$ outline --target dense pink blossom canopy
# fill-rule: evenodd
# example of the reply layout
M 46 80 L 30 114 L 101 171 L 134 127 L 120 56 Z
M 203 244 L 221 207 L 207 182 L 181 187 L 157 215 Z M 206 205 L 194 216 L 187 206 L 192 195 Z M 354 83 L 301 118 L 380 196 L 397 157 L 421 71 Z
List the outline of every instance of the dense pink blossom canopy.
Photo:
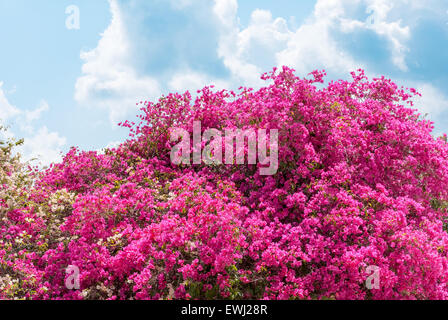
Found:
M 0 298 L 65 299 L 215 299 L 219 298 L 272 299 L 448 299 L 448 235 L 444 228 L 448 195 L 448 147 L 445 139 L 432 137 L 432 123 L 423 119 L 412 107 L 415 90 L 405 90 L 384 77 L 369 81 L 362 70 L 352 74 L 352 81 L 341 80 L 324 84 L 325 73 L 316 71 L 304 79 L 297 77 L 291 69 L 285 67 L 262 76 L 267 85 L 258 90 L 242 88 L 237 93 L 206 87 L 193 99 L 189 93 L 167 95 L 155 103 L 143 102 L 139 123 L 126 122 L 121 125 L 130 129 L 130 138 L 118 147 L 102 153 L 72 149 L 60 163 L 37 175 L 34 182 L 24 187 L 2 184 L 0 190 L 6 194 L 14 194 L 14 201 L 0 201 Z M 259 175 L 259 165 L 173 165 L 170 160 L 170 127 L 180 127 L 190 132 L 195 120 L 201 121 L 202 128 L 279 129 L 279 170 L 274 176 Z M 81 289 L 69 291 L 65 285 L 68 265 L 79 266 Z M 379 289 L 366 288 L 369 266 L 379 267 Z M 8 167 L 4 172 L 10 176 L 15 173 Z

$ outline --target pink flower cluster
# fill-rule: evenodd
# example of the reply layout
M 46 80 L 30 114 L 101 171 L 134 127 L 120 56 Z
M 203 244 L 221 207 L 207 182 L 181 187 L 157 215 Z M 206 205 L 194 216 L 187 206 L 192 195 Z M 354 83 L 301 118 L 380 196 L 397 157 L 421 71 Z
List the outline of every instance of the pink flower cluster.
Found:
M 202 88 L 195 99 L 188 93 L 163 96 L 157 103 L 143 102 L 139 123 L 126 122 L 121 125 L 130 129 L 130 138 L 123 144 L 102 154 L 72 149 L 60 163 L 41 173 L 13 205 L 3 200 L 0 214 L 0 298 L 57 299 L 433 299 L 448 299 L 448 235 L 444 228 L 448 195 L 448 146 L 445 138 L 432 137 L 432 123 L 424 119 L 411 107 L 416 90 L 404 90 L 385 77 L 369 80 L 360 69 L 349 81 L 341 80 L 324 84 L 324 72 L 313 71 L 310 79 L 297 77 L 291 69 L 285 67 L 262 76 L 267 85 L 258 90 L 243 88 L 237 93 L 230 91 L 216 91 L 211 87 Z M 274 176 L 259 175 L 260 165 L 173 165 L 170 160 L 170 151 L 175 142 L 170 141 L 170 127 L 182 128 L 192 133 L 194 121 L 201 121 L 202 128 L 279 129 L 279 170 Z M 68 265 L 79 266 L 80 290 L 69 290 L 65 285 Z M 379 289 L 366 288 L 367 267 L 374 265 L 380 269 Z

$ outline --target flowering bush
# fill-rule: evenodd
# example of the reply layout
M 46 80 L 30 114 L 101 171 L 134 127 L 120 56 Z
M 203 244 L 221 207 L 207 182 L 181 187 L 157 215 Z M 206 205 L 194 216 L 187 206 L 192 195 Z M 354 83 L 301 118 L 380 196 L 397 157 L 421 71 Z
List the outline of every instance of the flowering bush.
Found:
M 411 108 L 415 90 L 405 90 L 384 77 L 369 81 L 362 70 L 352 74 L 352 79 L 323 84 L 324 72 L 313 72 L 310 79 L 297 77 L 291 69 L 285 67 L 262 76 L 267 85 L 259 90 L 243 88 L 237 93 L 230 91 L 214 91 L 212 87 L 202 89 L 194 100 L 189 93 L 165 95 L 157 103 L 143 102 L 139 124 L 127 121 L 120 125 L 130 129 L 130 138 L 118 147 L 101 153 L 72 149 L 61 162 L 40 173 L 33 183 L 21 180 L 17 163 L 1 167 L 0 256 L 0 298 L 62 299 L 448 299 L 448 235 L 444 229 L 448 191 L 448 147 L 445 138 L 432 138 L 432 124 Z M 192 132 L 194 121 L 201 121 L 202 128 L 279 129 L 279 169 L 273 177 L 260 175 L 260 165 L 173 165 L 170 160 L 171 147 L 170 128 L 177 127 Z M 79 267 L 80 290 L 69 290 L 66 286 L 68 265 Z M 379 271 L 379 289 L 366 288 L 367 266 L 377 266 Z
M 25 212 L 24 208 L 27 204 L 27 200 L 30 195 L 29 191 L 32 185 L 35 172 L 30 168 L 29 164 L 21 162 L 20 154 L 14 154 L 14 148 L 24 142 L 11 140 L 5 141 L 0 140 L 0 230 L 1 234 L 0 239 L 0 298 L 6 298 L 21 297 L 32 287 L 31 283 L 35 281 L 35 275 L 39 274 L 39 270 L 33 268 L 32 264 L 26 264 L 27 258 L 17 259 L 23 252 L 20 248 L 26 246 L 30 238 L 25 227 L 25 223 L 29 225 L 34 222 L 33 215 Z M 0 125 L 0 131 L 5 131 L 6 129 Z M 33 250 L 30 250 L 31 255 Z

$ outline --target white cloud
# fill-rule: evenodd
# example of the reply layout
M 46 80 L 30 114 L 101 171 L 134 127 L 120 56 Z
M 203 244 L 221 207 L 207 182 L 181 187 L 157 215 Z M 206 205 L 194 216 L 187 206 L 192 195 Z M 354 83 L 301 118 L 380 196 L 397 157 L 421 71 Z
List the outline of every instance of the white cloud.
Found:
M 219 57 L 223 60 L 224 65 L 229 69 L 236 81 L 241 81 L 248 86 L 256 86 L 261 83 L 259 77 L 262 71 L 259 67 L 247 61 L 244 57 L 245 51 L 241 48 L 239 22 L 237 15 L 238 5 L 236 0 L 215 0 L 213 11 L 215 15 L 221 23 L 221 32 L 219 41 L 218 52 Z
M 338 1 L 318 1 L 313 16 L 296 30 L 291 30 L 286 20 L 282 18 L 273 18 L 270 11 L 256 9 L 252 13 L 249 25 L 245 29 L 240 29 L 237 14 L 237 2 L 233 0 L 215 0 L 214 12 L 223 25 L 219 45 L 218 52 L 224 63 L 231 71 L 236 81 L 243 80 L 245 85 L 257 86 L 262 82 L 258 79 L 262 72 L 269 71 L 272 67 L 286 65 L 293 67 L 300 73 L 304 75 L 323 65 L 328 69 L 341 73 L 358 69 L 362 65 L 357 62 L 347 53 L 340 48 L 330 34 L 330 30 L 335 23 L 334 19 L 345 13 Z
M 37 159 L 37 162 L 42 165 L 48 165 L 53 162 L 58 162 L 62 159 L 60 150 L 63 148 L 66 143 L 66 138 L 61 136 L 56 132 L 50 132 L 46 126 L 43 126 L 32 136 L 26 138 L 23 146 L 19 147 L 19 151 L 23 156 L 25 160 Z
M 56 132 L 50 132 L 45 125 L 36 131 L 33 122 L 39 119 L 42 113 L 49 110 L 48 103 L 44 100 L 38 105 L 36 109 L 30 110 L 22 110 L 10 104 L 2 87 L 3 83 L 0 81 L 0 112 L 2 119 L 6 121 L 13 120 L 12 123 L 18 123 L 18 125 L 12 125 L 12 128 L 5 132 L 0 133 L 1 139 L 8 139 L 24 137 L 25 143 L 16 150 L 21 153 L 25 161 L 30 160 L 37 157 L 39 165 L 48 165 L 53 162 L 61 161 L 60 151 L 66 143 L 66 138 L 61 136 Z M 20 134 L 14 131 L 19 130 Z
M 49 110 L 49 106 L 47 102 L 43 100 L 41 102 L 36 109 L 32 110 L 21 111 L 22 116 L 20 120 L 20 126 L 21 130 L 27 133 L 32 133 L 33 131 L 33 127 L 32 123 L 40 118 L 43 112 L 45 112 Z
M 313 14 L 310 18 L 295 31 L 284 50 L 278 53 L 278 63 L 292 66 L 302 73 L 308 73 L 320 66 L 325 66 L 326 69 L 337 73 L 345 73 L 356 69 L 362 66 L 360 62 L 355 61 L 353 57 L 339 46 L 337 41 L 332 36 L 331 31 L 338 28 L 339 22 L 346 14 L 344 5 L 347 1 L 322 0 L 318 0 L 315 6 Z M 354 4 L 360 1 L 349 1 Z
M 325 69 L 338 73 L 344 73 L 355 70 L 362 67 L 362 63 L 356 61 L 349 53 L 344 51 L 331 36 L 328 21 L 315 21 L 311 23 L 302 25 L 292 36 L 288 42 L 286 48 L 277 54 L 277 60 L 279 65 L 286 65 L 294 67 L 300 73 L 304 75 L 321 66 L 325 66 Z
M 238 4 L 237 0 L 215 0 L 213 9 L 214 13 L 219 19 L 223 26 L 229 29 L 233 29 L 237 20 Z
M 42 113 L 47 111 L 49 110 L 49 106 L 47 102 L 43 100 L 35 110 L 33 110 L 25 112 L 25 115 L 26 121 L 30 123 L 31 122 L 36 120 L 40 118 Z
M 109 111 L 110 118 L 112 122 L 117 122 L 127 115 L 129 110 L 136 109 L 136 102 L 145 98 L 154 98 L 160 94 L 160 88 L 159 84 L 155 79 L 145 76 L 139 76 L 133 67 L 132 62 L 131 42 L 129 40 L 120 9 L 116 0 L 110 0 L 110 7 L 112 15 L 112 19 L 110 24 L 103 34 L 96 48 L 90 51 L 81 53 L 81 58 L 85 62 L 82 68 L 83 75 L 77 81 L 75 87 L 75 98 L 80 104 L 88 106 L 99 106 L 105 108 Z
M 171 91 L 180 92 L 188 91 L 193 94 L 196 90 L 203 88 L 206 85 L 214 85 L 218 89 L 228 89 L 229 85 L 228 81 L 218 79 L 214 79 L 210 77 L 206 74 L 197 72 L 190 70 L 186 70 L 174 74 L 171 78 L 168 83 L 168 87 Z
M 195 2 L 195 0 L 170 0 L 170 3 L 173 8 L 179 10 L 185 9 L 185 8 L 190 6 L 194 4 Z
M 3 90 L 3 82 L 0 82 L 0 120 L 6 122 L 10 120 L 16 120 L 19 124 L 21 130 L 27 133 L 32 133 L 33 130 L 32 123 L 40 118 L 42 113 L 48 111 L 49 107 L 47 102 L 43 100 L 40 103 L 35 109 L 31 110 L 22 110 L 15 106 L 10 103 L 6 96 L 7 91 Z
M 444 113 L 448 112 L 448 97 L 440 90 L 434 86 L 428 83 L 423 83 L 419 84 L 414 85 L 422 95 L 421 97 L 416 97 L 414 100 L 415 106 L 424 114 L 428 114 L 432 120 L 436 120 Z
M 295 68 L 301 75 L 305 75 L 315 69 L 324 68 L 336 74 L 343 74 L 363 67 L 363 63 L 358 61 L 340 46 L 332 31 L 351 32 L 360 29 L 371 30 L 384 37 L 391 43 L 393 61 L 401 70 L 406 70 L 405 56 L 407 49 L 404 43 L 409 35 L 409 28 L 401 26 L 400 21 L 387 21 L 388 14 L 393 8 L 383 0 L 318 0 L 311 16 L 298 28 L 292 29 L 283 17 L 274 18 L 270 11 L 257 9 L 252 12 L 248 27 L 242 28 L 238 17 L 238 0 L 215 0 L 212 8 L 213 14 L 218 24 L 219 36 L 216 52 L 223 64 L 230 72 L 230 76 L 218 78 L 204 71 L 193 68 L 194 61 L 185 61 L 185 64 L 176 70 L 160 70 L 157 76 L 139 75 L 136 70 L 135 54 L 136 48 L 132 40 L 140 38 L 128 34 L 124 10 L 129 8 L 120 6 L 116 0 L 109 0 L 112 19 L 110 24 L 103 34 L 96 48 L 90 51 L 81 53 L 81 57 L 84 61 L 81 77 L 76 81 L 75 98 L 81 105 L 106 108 L 113 123 L 124 118 L 130 113 L 128 111 L 137 109 L 135 102 L 142 100 L 155 99 L 166 89 L 179 91 L 194 90 L 209 84 L 215 84 L 219 87 L 233 84 L 257 87 L 261 85 L 260 75 L 275 66 L 287 65 Z M 352 6 L 362 5 L 372 10 L 375 15 L 375 23 L 371 24 L 352 17 L 354 13 Z M 194 10 L 196 4 L 190 0 L 184 0 L 179 2 L 171 1 L 167 4 L 176 10 Z
M 414 103 L 414 108 L 417 108 L 420 113 L 428 119 L 435 123 L 435 128 L 433 134 L 435 136 L 439 136 L 447 132 L 446 128 L 448 124 L 447 120 L 448 110 L 448 96 L 438 88 L 433 85 L 429 83 L 420 83 L 406 81 L 414 87 L 420 92 L 422 96 L 418 98 L 418 96 L 413 99 Z
M 409 50 L 407 43 L 411 36 L 410 26 L 402 26 L 403 21 L 400 19 L 394 19 L 390 17 L 392 13 L 398 12 L 405 17 L 410 15 L 411 9 L 415 11 L 417 7 L 413 6 L 409 7 L 409 2 L 414 3 L 416 1 L 402 0 L 391 1 L 389 0 L 343 0 L 339 1 L 329 0 L 319 0 L 316 6 L 314 15 L 317 21 L 327 21 L 340 30 L 347 33 L 359 30 L 370 30 L 383 37 L 389 42 L 391 55 L 391 59 L 394 65 L 403 71 L 407 71 L 406 58 L 406 54 Z M 365 13 L 369 15 L 365 21 L 355 18 L 356 12 L 352 9 L 358 7 L 365 8 Z
M 369 30 L 375 33 L 389 43 L 392 63 L 402 71 L 407 71 L 406 54 L 409 50 L 406 43 L 411 37 L 410 26 L 404 26 L 402 20 L 391 18 L 391 13 L 406 11 L 407 0 L 399 0 L 392 3 L 386 0 L 318 0 L 312 14 L 302 25 L 295 29 L 291 29 L 286 20 L 282 18 L 273 18 L 271 12 L 257 9 L 253 11 L 249 25 L 244 29 L 240 28 L 237 14 L 238 4 L 236 0 L 215 0 L 214 13 L 222 24 L 222 28 L 218 51 L 225 64 L 231 71 L 236 80 L 243 79 L 245 84 L 254 85 L 259 84 L 258 77 L 261 72 L 268 71 L 271 67 L 285 65 L 293 67 L 303 75 L 323 66 L 328 70 L 338 74 L 346 73 L 364 67 L 363 62 L 357 60 L 341 46 L 335 33 L 349 33 L 361 30 Z M 359 20 L 359 9 L 364 9 L 370 16 L 364 20 Z
M 248 25 L 242 28 L 238 15 L 238 0 L 214 0 L 212 7 L 208 7 L 206 2 L 188 0 L 161 2 L 133 2 L 129 4 L 120 3 L 116 0 L 109 0 L 112 19 L 95 49 L 81 54 L 83 60 L 82 75 L 76 82 L 75 99 L 82 105 L 105 108 L 113 122 L 121 120 L 136 108 L 135 101 L 155 99 L 164 91 L 194 91 L 206 85 L 213 84 L 220 88 L 244 85 L 254 87 L 261 85 L 260 74 L 276 66 L 288 65 L 295 68 L 302 77 L 315 69 L 324 68 L 334 75 L 347 75 L 347 72 L 366 67 L 364 62 L 355 57 L 341 44 L 340 37 L 361 31 L 372 31 L 390 45 L 390 61 L 400 70 L 407 71 L 406 58 L 411 31 L 411 21 L 401 20 L 397 17 L 410 17 L 411 13 L 422 9 L 416 0 L 399 0 L 392 2 L 384 0 L 317 0 L 313 12 L 298 28 L 281 17 L 273 17 L 270 11 L 257 9 L 253 11 Z M 230 75 L 215 76 L 205 68 L 217 61 L 202 63 L 195 60 L 210 56 L 206 53 L 200 58 L 188 50 L 198 49 L 182 40 L 192 37 L 190 31 L 199 35 L 216 26 L 218 30 L 218 45 L 215 52 Z M 153 22 L 152 7 L 157 13 L 170 14 L 173 8 L 181 19 L 213 20 L 213 27 L 211 23 L 196 24 L 192 21 L 183 21 L 189 32 L 183 32 L 182 27 L 175 24 L 168 30 L 164 39 L 155 31 L 163 27 L 158 19 Z M 203 50 L 215 38 L 196 44 Z M 137 72 L 142 64 L 146 73 L 141 75 Z M 136 22 L 129 20 L 136 15 Z M 179 44 L 173 47 L 172 40 Z M 189 14 L 200 11 L 199 15 Z M 216 35 L 213 30 L 209 35 Z M 130 34 L 127 28 L 135 33 Z
M 21 112 L 18 108 L 10 104 L 6 97 L 5 91 L 3 89 L 3 82 L 0 82 L 0 120 L 5 121 L 9 120 L 11 118 L 16 116 L 20 114 Z
M 312 19 L 300 27 L 286 49 L 278 55 L 280 62 L 291 63 L 308 70 L 313 61 L 319 60 L 330 69 L 337 71 L 349 71 L 362 66 L 360 62 L 354 60 L 348 52 L 344 52 L 338 45 L 337 41 L 331 35 L 331 31 L 341 31 L 347 33 L 363 30 L 371 30 L 388 41 L 390 45 L 391 60 L 396 67 L 403 71 L 407 71 L 406 54 L 409 50 L 406 45 L 411 35 L 409 26 L 402 26 L 402 20 L 389 20 L 389 14 L 394 10 L 402 10 L 402 5 L 407 0 L 400 0 L 393 2 L 382 0 L 318 0 Z M 353 8 L 364 8 L 369 15 L 364 22 L 356 18 L 357 12 Z
M 389 21 L 388 16 L 396 5 L 398 7 L 407 1 L 400 0 L 393 2 L 386 0 L 366 0 L 368 5 L 367 9 L 367 13 L 371 13 L 371 15 L 363 25 L 362 23 L 362 27 L 375 31 L 378 35 L 386 37 L 390 43 L 392 56 L 392 61 L 401 71 L 407 71 L 408 69 L 405 59 L 406 58 L 406 54 L 409 50 L 406 43 L 410 38 L 411 35 L 409 26 L 402 26 L 402 20 Z M 396 8 L 396 10 L 401 10 L 401 8 Z

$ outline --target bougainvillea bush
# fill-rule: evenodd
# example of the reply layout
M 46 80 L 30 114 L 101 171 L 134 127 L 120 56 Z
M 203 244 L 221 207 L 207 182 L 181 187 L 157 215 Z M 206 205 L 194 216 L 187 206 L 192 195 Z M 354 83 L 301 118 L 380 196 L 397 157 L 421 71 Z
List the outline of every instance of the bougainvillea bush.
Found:
M 448 191 L 448 148 L 445 137 L 435 138 L 431 135 L 433 126 L 413 109 L 412 102 L 417 91 L 400 88 L 386 77 L 368 80 L 361 69 L 349 81 L 341 80 L 324 84 L 324 72 L 314 72 L 305 78 L 298 78 L 291 69 L 285 67 L 262 76 L 267 85 L 258 90 L 243 88 L 236 92 L 204 88 L 193 98 L 189 93 L 164 95 L 157 103 L 142 102 L 140 121 L 120 124 L 130 130 L 130 138 L 118 147 L 102 153 L 72 149 L 61 162 L 38 174 L 31 182 L 21 176 L 19 164 L 9 163 L 10 153 L 2 151 L 0 179 L 0 299 L 57 299 L 448 299 L 448 235 L 444 229 Z M 170 128 L 177 127 L 192 132 L 193 121 L 201 121 L 202 128 L 279 129 L 279 168 L 274 176 L 260 176 L 260 165 L 173 165 L 169 158 L 174 142 L 170 138 Z M 71 290 L 66 286 L 68 265 L 79 267 L 80 289 Z M 379 287 L 368 289 L 369 265 L 379 269 Z

